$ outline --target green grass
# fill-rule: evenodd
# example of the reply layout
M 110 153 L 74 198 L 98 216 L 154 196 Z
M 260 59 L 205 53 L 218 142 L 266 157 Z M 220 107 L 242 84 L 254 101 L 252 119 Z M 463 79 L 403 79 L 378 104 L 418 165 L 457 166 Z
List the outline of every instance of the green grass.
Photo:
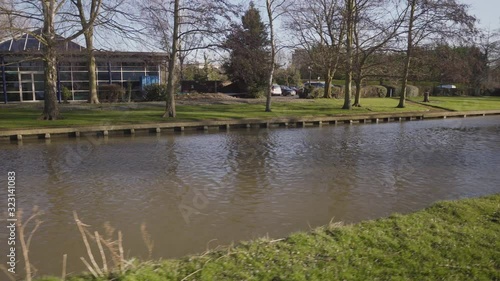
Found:
M 281 117 L 330 116 L 339 115 L 348 115 L 372 113 L 386 113 L 409 112 L 436 110 L 426 104 L 420 103 L 407 103 L 407 107 L 403 109 L 396 108 L 398 102 L 397 98 L 366 98 L 360 100 L 363 107 L 350 110 L 342 110 L 343 100 L 339 99 L 328 99 L 304 100 L 293 102 L 272 102 L 272 112 L 264 112 L 264 101 L 260 104 L 220 104 L 189 106 L 181 105 L 177 106 L 177 119 L 165 119 L 161 117 L 164 112 L 164 106 L 160 104 L 113 104 L 91 105 L 87 104 L 71 105 L 60 104 L 60 109 L 64 120 L 49 121 L 37 120 L 42 111 L 42 104 L 34 104 L 0 105 L 0 130 L 11 129 L 48 127 L 68 127 L 99 125 L 168 122 L 237 119 L 253 118 L 266 119 Z M 429 105 L 448 110 L 481 110 L 500 109 L 500 97 L 432 97 Z M 423 98 L 413 98 L 414 101 L 420 102 Z
M 293 234 L 279 242 L 265 239 L 242 243 L 237 246 L 175 260 L 166 260 L 154 263 L 150 262 L 139 265 L 124 274 L 116 274 L 112 278 L 99 280 L 147 281 L 164 280 L 500 280 L 500 194 L 481 198 L 437 203 L 427 209 L 407 215 L 393 215 L 387 218 L 363 222 L 355 225 L 343 226 L 333 224 L 316 229 L 308 233 L 302 232 Z M 72 281 L 95 280 L 89 277 L 81 276 L 66 279 Z M 60 280 L 55 277 L 41 280 Z
M 315 116 L 327 116 L 343 114 L 360 114 L 374 112 L 395 112 L 418 111 L 426 111 L 430 109 L 423 105 L 409 104 L 407 108 L 401 109 L 396 108 L 397 104 L 397 99 L 381 99 L 375 98 L 361 100 L 363 107 L 350 110 L 342 110 L 343 100 L 328 99 L 308 100 L 296 102 L 273 102 L 272 107 L 273 112 L 264 112 L 265 101 L 260 104 L 222 104 L 187 106 L 177 105 L 177 119 L 165 119 L 161 117 L 164 112 L 164 107 L 158 104 L 150 105 L 140 105 L 140 108 L 133 108 L 126 104 L 111 105 L 107 104 L 101 105 L 92 105 L 82 104 L 76 107 L 72 105 L 61 105 L 60 108 L 64 119 L 53 121 L 36 120 L 41 114 L 42 109 L 40 105 L 20 105 L 5 107 L 0 106 L 0 129 L 82 126 L 109 124 L 125 124 L 136 123 L 186 121 L 215 120 L 230 119 L 292 117 Z
M 455 111 L 464 111 L 487 110 L 500 110 L 500 97 L 432 97 L 431 95 L 429 105 L 434 106 L 445 109 Z M 416 98 L 412 98 L 411 100 L 420 102 L 424 99 L 421 97 Z

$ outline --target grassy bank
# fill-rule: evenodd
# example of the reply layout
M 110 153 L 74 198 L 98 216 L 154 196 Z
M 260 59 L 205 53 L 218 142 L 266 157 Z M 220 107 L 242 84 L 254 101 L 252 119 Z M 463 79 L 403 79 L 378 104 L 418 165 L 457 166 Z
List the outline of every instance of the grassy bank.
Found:
M 434 110 L 449 110 L 453 111 L 462 110 L 489 110 L 500 109 L 500 97 L 431 97 L 431 104 L 420 103 L 421 98 L 414 98 L 415 103 L 409 102 L 406 108 L 396 108 L 399 99 L 389 98 L 366 98 L 361 100 L 362 107 L 345 110 L 341 109 L 344 100 L 336 99 L 331 99 L 276 101 L 272 103 L 273 112 L 264 112 L 264 100 L 260 103 L 239 103 L 215 102 L 211 104 L 177 105 L 177 119 L 165 119 L 161 117 L 164 112 L 164 103 L 103 104 L 97 105 L 84 104 L 61 104 L 60 109 L 64 119 L 53 121 L 36 120 L 42 113 L 42 104 L 30 104 L 0 105 L 0 129 L 13 129 L 51 127 L 66 127 L 100 125 L 130 124 L 141 123 L 237 119 L 252 118 L 264 119 L 282 117 L 292 117 L 350 115 L 372 113 L 387 113 L 414 112 Z
M 264 239 L 242 243 L 237 246 L 176 260 L 168 260 L 138 265 L 124 274 L 117 274 L 105 280 L 146 280 L 150 281 L 163 280 L 500 280 L 500 194 L 480 198 L 438 203 L 427 209 L 408 215 L 394 215 L 390 217 L 347 226 L 333 224 L 316 229 L 308 233 L 295 233 L 285 239 L 275 240 Z M 66 280 L 96 280 L 89 277 L 73 277 Z M 60 280 L 56 278 L 41 279 L 47 281 Z
M 426 103 L 426 104 L 440 108 L 453 111 L 464 111 L 487 110 L 495 110 L 500 109 L 500 97 L 434 97 L 430 96 L 430 103 Z M 418 97 L 416 98 L 411 98 L 411 101 L 422 102 L 423 97 Z
M 164 112 L 164 104 L 160 103 L 154 104 L 111 104 L 92 105 L 88 104 L 70 105 L 59 105 L 64 119 L 49 122 L 37 120 L 42 111 L 42 104 L 21 104 L 6 107 L 0 105 L 0 129 L 10 129 L 44 127 L 59 127 L 110 124 L 123 124 L 157 122 L 213 120 L 228 119 L 263 118 L 314 116 L 325 116 L 345 114 L 358 114 L 378 112 L 395 112 L 428 111 L 429 107 L 417 104 L 409 104 L 407 108 L 401 109 L 396 109 L 397 99 L 383 99 L 375 98 L 362 100 L 363 107 L 350 110 L 342 110 L 343 101 L 334 99 L 302 100 L 295 100 L 291 102 L 274 102 L 272 106 L 273 112 L 264 112 L 265 100 L 260 104 L 233 103 L 224 104 L 177 105 L 177 119 L 165 119 L 161 117 Z

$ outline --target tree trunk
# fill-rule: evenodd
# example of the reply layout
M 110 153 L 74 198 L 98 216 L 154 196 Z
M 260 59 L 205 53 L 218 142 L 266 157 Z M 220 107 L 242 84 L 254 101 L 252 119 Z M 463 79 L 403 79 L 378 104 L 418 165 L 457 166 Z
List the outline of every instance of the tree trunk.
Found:
M 54 24 L 55 14 L 55 3 L 51 1 L 43 4 L 44 22 L 43 31 L 42 35 L 46 42 L 46 44 L 43 57 L 45 70 L 44 77 L 45 88 L 44 99 L 44 108 L 43 113 L 40 119 L 47 120 L 53 120 L 60 119 L 60 113 L 57 104 L 57 58 L 56 51 L 55 28 Z
M 328 69 L 326 74 L 325 77 L 325 81 L 324 96 L 322 97 L 327 98 L 332 98 L 332 91 L 331 82 L 333 78 L 333 77 L 331 74 L 331 69 Z
M 357 78 L 355 79 L 354 79 L 356 86 L 355 100 L 353 105 L 351 106 L 356 107 L 361 107 L 360 100 L 362 79 L 358 78 Z
M 87 30 L 84 31 L 84 35 L 86 43 L 87 52 L 87 56 L 89 87 L 89 93 L 88 102 L 92 104 L 99 104 L 97 89 L 96 68 L 96 62 L 94 52 L 93 44 L 94 24 L 92 19 L 95 19 L 99 13 L 100 1 L 92 0 L 90 10 L 90 18 L 88 21 L 86 18 L 83 4 L 82 0 L 77 0 L 75 4 L 78 10 L 78 15 L 80 19 L 80 23 L 83 29 L 87 27 Z
M 416 5 L 416 0 L 411 0 L 411 8 L 409 22 L 408 33 L 407 52 L 405 62 L 403 77 L 402 82 L 402 86 L 399 104 L 398 104 L 397 108 L 404 108 L 405 106 L 406 94 L 406 90 L 408 79 L 412 53 L 413 45 L 413 32 L 414 16 Z
M 174 21 L 172 42 L 172 46 L 169 60 L 168 69 L 167 87 L 166 100 L 166 111 L 163 117 L 165 118 L 169 117 L 176 118 L 175 97 L 175 90 L 176 76 L 175 71 L 178 54 L 179 45 L 179 29 L 180 25 L 179 4 L 179 0 L 175 0 L 174 5 Z
M 265 111 L 267 112 L 271 112 L 271 104 L 272 90 L 273 80 L 275 65 L 275 58 L 276 52 L 275 47 L 274 36 L 273 23 L 272 6 L 271 0 L 266 0 L 267 13 L 268 15 L 270 29 L 271 51 L 270 66 L 270 70 L 268 84 L 268 89 L 266 99 L 266 106 Z
M 89 97 L 88 102 L 92 104 L 100 104 L 98 97 L 97 89 L 96 68 L 96 61 L 94 53 L 93 44 L 93 25 L 84 33 L 85 37 L 87 49 L 88 61 L 88 66 L 89 88 Z
M 48 45 L 47 44 L 44 59 L 45 74 L 44 81 L 45 85 L 44 104 L 44 110 L 41 119 L 46 120 L 55 120 L 60 118 L 59 110 L 57 104 L 57 59 L 54 46 Z
M 425 91 L 424 94 L 424 98 L 423 102 L 430 102 L 429 97 L 430 94 L 429 91 Z
M 342 109 L 351 109 L 351 101 L 352 79 L 352 54 L 353 32 L 353 21 L 354 5 L 353 0 L 346 0 L 347 4 L 347 8 L 346 12 L 347 14 L 346 29 L 347 27 L 346 36 L 347 36 L 346 41 L 346 70 L 345 91 L 345 97 L 344 104 Z

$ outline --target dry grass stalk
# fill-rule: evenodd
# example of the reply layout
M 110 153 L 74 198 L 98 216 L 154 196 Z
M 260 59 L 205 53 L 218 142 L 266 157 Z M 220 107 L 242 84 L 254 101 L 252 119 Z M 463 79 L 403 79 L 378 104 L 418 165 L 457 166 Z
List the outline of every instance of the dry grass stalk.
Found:
M 95 233 L 95 239 L 96 243 L 98 246 L 101 256 L 103 264 L 103 269 L 105 273 L 109 272 L 108 269 L 106 255 L 105 256 L 104 250 L 101 243 L 101 239 L 99 234 L 96 230 Z
M 122 236 L 122 232 L 120 231 L 118 231 L 118 244 L 119 254 L 120 260 L 119 258 L 120 264 L 120 272 L 123 273 L 124 271 L 124 254 L 122 242 L 123 238 Z
M 0 265 L 0 268 L 11 281 L 16 281 L 12 274 L 8 271 L 7 267 L 3 265 Z
M 152 253 L 154 245 L 154 241 L 152 240 L 151 236 L 148 232 L 146 228 L 146 224 L 142 222 L 141 226 L 141 230 L 142 238 L 148 250 L 148 259 L 149 261 L 152 257 Z
M 86 248 L 88 256 L 92 264 L 93 268 L 93 270 L 90 269 L 88 264 L 86 261 L 84 262 L 91 272 L 93 271 L 96 273 L 95 277 L 104 276 L 103 272 L 102 272 L 94 258 L 91 247 L 89 243 L 87 238 L 87 234 L 85 232 L 84 227 L 88 227 L 88 225 L 83 224 L 79 219 L 76 212 L 74 211 L 73 213 L 75 221 L 79 230 L 81 234 L 81 236 Z M 83 258 L 82 261 L 84 260 Z
M 63 257 L 63 263 L 62 270 L 61 279 L 64 281 L 66 276 L 67 262 L 67 254 L 64 254 Z
M 85 259 L 84 257 L 80 257 L 80 258 L 87 268 L 95 278 L 98 278 L 99 276 L 98 274 L 93 268 Z
M 19 231 L 19 239 L 21 246 L 25 263 L 26 281 L 31 281 L 33 273 L 32 272 L 32 265 L 29 258 L 29 250 L 32 238 L 34 234 L 41 224 L 43 222 L 37 218 L 44 213 L 38 209 L 38 206 L 35 206 L 32 211 L 32 214 L 23 224 L 22 220 L 23 214 L 23 210 L 19 209 L 16 215 L 17 221 L 16 223 Z M 26 228 L 32 220 L 35 220 L 35 224 L 29 235 L 27 240 L 25 234 Z

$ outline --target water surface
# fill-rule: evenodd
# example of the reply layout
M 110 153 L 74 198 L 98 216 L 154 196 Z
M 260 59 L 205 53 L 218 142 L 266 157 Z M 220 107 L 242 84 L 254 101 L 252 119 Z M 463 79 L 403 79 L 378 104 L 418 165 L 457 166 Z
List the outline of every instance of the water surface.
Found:
M 106 222 L 123 232 L 126 256 L 147 258 L 147 251 L 141 237 L 140 226 L 144 222 L 154 242 L 153 258 L 170 258 L 203 251 L 218 245 L 265 236 L 280 237 L 293 232 L 325 224 L 332 220 L 350 223 L 387 216 L 394 212 L 405 213 L 421 209 L 439 200 L 473 197 L 500 192 L 500 116 L 479 118 L 433 120 L 380 124 L 330 126 L 311 128 L 233 130 L 228 132 L 196 133 L 126 137 L 63 139 L 23 141 L 22 145 L 6 142 L 0 143 L 1 185 L 5 188 L 7 171 L 15 171 L 17 175 L 17 198 L 19 206 L 27 211 L 37 204 L 44 212 L 43 223 L 32 240 L 31 258 L 39 274 L 60 274 L 63 254 L 68 254 L 68 272 L 77 272 L 85 269 L 79 256 L 86 256 L 81 238 L 73 220 L 73 211 L 77 212 L 82 221 L 104 234 Z M 6 229 L 0 228 L 1 252 L 6 253 Z M 6 188 L 0 190 L 0 202 L 6 202 Z

